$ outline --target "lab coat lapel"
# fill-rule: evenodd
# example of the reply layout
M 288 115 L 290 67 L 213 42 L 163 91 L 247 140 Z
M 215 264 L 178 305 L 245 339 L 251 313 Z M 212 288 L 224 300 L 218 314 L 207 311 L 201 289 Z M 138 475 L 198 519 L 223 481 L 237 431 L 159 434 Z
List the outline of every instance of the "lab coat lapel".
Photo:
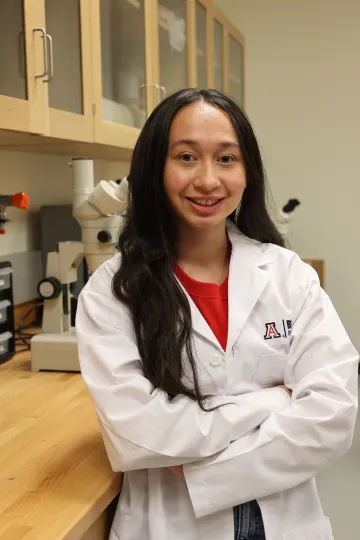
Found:
M 193 329 L 195 332 L 210 342 L 214 345 L 216 345 L 219 350 L 223 352 L 223 350 L 215 335 L 197 307 L 189 296 Z
M 205 319 L 193 300 L 185 288 L 177 277 L 175 276 L 177 280 L 179 285 L 183 291 L 188 300 L 191 312 L 191 316 L 192 330 L 195 335 L 199 336 L 204 339 L 216 346 L 222 353 L 224 352 L 219 342 Z
M 264 290 L 269 280 L 268 271 L 264 267 L 272 261 L 267 254 L 263 252 L 264 246 L 256 241 L 251 240 L 241 233 L 238 230 L 233 223 L 228 222 L 227 226 L 228 236 L 232 245 L 232 252 L 229 271 L 228 308 L 229 319 L 227 349 L 229 355 L 253 309 Z
M 188 299 L 191 311 L 191 315 L 192 329 L 194 333 L 200 336 L 218 347 L 220 351 L 224 352 L 223 351 L 222 347 L 213 333 L 207 322 L 204 318 L 192 299 L 188 293 L 180 282 L 177 278 L 179 284 L 187 298 Z

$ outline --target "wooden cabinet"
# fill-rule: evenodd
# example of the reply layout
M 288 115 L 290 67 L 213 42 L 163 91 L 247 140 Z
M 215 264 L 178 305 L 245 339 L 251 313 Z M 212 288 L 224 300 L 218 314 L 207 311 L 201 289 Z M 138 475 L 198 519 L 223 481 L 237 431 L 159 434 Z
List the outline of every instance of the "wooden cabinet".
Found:
M 160 0 L 156 2 L 157 24 L 157 31 L 155 37 L 155 56 L 158 57 L 158 66 L 156 66 L 155 77 L 153 82 L 159 86 L 159 91 L 158 100 L 164 99 L 165 95 L 169 95 L 182 88 L 188 87 L 191 83 L 191 60 L 189 56 L 191 44 L 191 17 L 188 0 Z
M 14 134 L 15 140 L 28 142 L 24 134 L 31 136 L 31 144 L 55 145 L 68 152 L 65 142 L 89 143 L 84 145 L 87 155 L 90 147 L 108 147 L 131 150 L 148 115 L 165 96 L 187 86 L 214 87 L 228 94 L 244 105 L 244 40 L 242 35 L 210 0 L 60 0 L 5 0 L 0 3 L 0 44 L 3 52 L 0 61 L 0 145 Z
M 46 117 L 43 113 L 42 107 L 46 94 L 46 87 L 39 78 L 43 70 L 43 64 L 38 60 L 41 56 L 43 49 L 41 41 L 43 21 L 38 21 L 36 15 L 39 4 L 37 0 L 7 0 L 0 3 L 0 45 L 1 49 L 0 62 L 0 128 L 35 133 L 46 133 Z
M 54 137 L 83 141 L 92 141 L 91 50 L 91 40 L 90 13 L 88 0 L 12 0 L 6 0 L 0 3 L 0 40 L 2 52 L 0 62 L 0 68 L 2 75 L 0 79 L 0 128 Z
M 225 31 L 223 22 L 216 17 L 212 18 L 213 45 L 212 82 L 213 82 L 212 86 L 219 91 L 224 92 L 226 84 L 225 77 L 225 65 L 227 65 L 225 57 L 226 42 L 225 41 Z
M 203 87 L 204 88 L 212 86 L 210 74 L 212 58 L 211 45 L 211 25 L 210 21 L 211 15 L 211 7 L 212 5 L 210 0 L 189 0 L 189 5 L 190 15 L 193 21 L 192 28 L 193 32 L 192 39 L 190 39 L 190 48 L 189 53 L 193 68 L 191 86 Z
M 154 107 L 158 98 L 158 93 L 153 83 L 154 75 L 154 58 L 151 52 L 152 48 L 155 22 L 154 2 L 146 0 L 92 0 L 92 34 L 93 70 L 94 138 L 95 142 L 128 148 L 133 148 L 139 132 L 149 114 Z
M 227 94 L 243 107 L 245 107 L 245 39 L 241 32 L 226 18 L 220 9 L 214 7 L 211 25 L 212 40 L 211 49 L 213 57 L 210 85 L 211 86 Z
M 244 79 L 244 42 L 243 38 L 235 28 L 230 28 L 227 33 L 227 41 L 228 39 L 227 49 L 228 61 L 227 59 L 228 72 L 226 76 L 227 78 L 227 82 L 226 93 L 241 105 L 244 105 L 245 100 Z
M 89 142 L 93 140 L 92 91 L 91 25 L 91 14 L 89 0 L 43 0 L 40 16 L 44 15 L 46 32 L 48 56 L 48 71 L 47 84 L 44 84 L 46 91 L 46 101 L 45 108 L 48 112 L 50 136 L 63 139 L 70 139 Z

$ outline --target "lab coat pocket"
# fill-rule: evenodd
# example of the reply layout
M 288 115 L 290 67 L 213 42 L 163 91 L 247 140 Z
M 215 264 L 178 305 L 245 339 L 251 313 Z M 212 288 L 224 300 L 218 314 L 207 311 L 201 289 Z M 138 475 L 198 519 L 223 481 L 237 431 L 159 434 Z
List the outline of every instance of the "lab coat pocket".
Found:
M 271 353 L 273 354 L 262 355 L 260 358 L 257 369 L 253 377 L 252 382 L 255 385 L 263 389 L 266 388 L 272 388 L 276 386 L 284 384 L 284 375 L 287 359 L 287 355 L 282 353 Z
M 308 525 L 297 528 L 289 532 L 282 535 L 282 540 L 334 540 L 331 525 L 329 519 L 325 517 L 325 518 L 321 520 Z

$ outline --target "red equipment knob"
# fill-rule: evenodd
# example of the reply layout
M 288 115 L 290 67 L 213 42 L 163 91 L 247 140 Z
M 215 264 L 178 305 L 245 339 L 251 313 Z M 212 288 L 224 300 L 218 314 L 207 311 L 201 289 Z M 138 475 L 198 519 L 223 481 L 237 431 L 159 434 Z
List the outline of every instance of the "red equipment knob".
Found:
M 14 195 L 12 195 L 11 200 L 12 206 L 25 210 L 29 208 L 30 199 L 29 197 L 26 193 L 22 192 L 21 192 Z

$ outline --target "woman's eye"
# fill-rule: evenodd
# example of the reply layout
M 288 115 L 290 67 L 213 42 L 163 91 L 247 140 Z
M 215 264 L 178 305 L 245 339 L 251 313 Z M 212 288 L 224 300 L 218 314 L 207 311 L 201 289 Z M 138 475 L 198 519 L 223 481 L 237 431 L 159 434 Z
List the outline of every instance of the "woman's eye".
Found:
M 224 155 L 220 157 L 219 160 L 221 163 L 226 165 L 231 163 L 235 161 L 235 157 L 231 155 Z
M 184 161 L 185 162 L 190 162 L 194 160 L 194 157 L 190 154 L 188 153 L 184 153 L 179 156 L 180 160 Z

